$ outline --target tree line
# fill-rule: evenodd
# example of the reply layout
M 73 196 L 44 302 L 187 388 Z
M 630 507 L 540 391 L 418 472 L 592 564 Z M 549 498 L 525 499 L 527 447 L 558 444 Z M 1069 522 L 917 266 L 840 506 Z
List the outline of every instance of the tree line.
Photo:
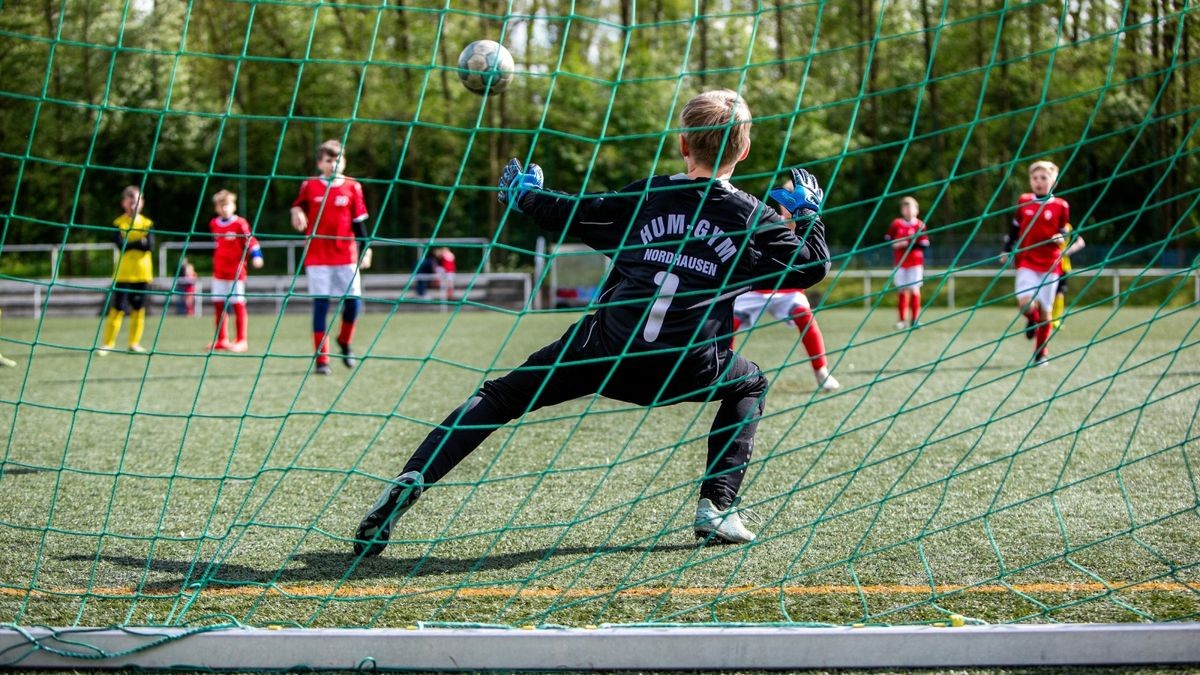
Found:
M 675 132 L 680 106 L 697 91 L 721 86 L 742 92 L 754 112 L 753 148 L 734 181 L 760 196 L 783 167 L 805 165 L 826 184 L 832 246 L 850 254 L 876 252 L 901 195 L 915 196 L 941 250 L 989 251 L 997 247 L 1032 160 L 1051 159 L 1064 168 L 1058 193 L 1072 203 L 1072 218 L 1091 243 L 1107 242 L 1137 261 L 1188 265 L 1197 248 L 1196 65 L 1199 11 L 1183 0 L 1073 0 L 1066 2 L 879 0 L 766 1 L 662 0 L 658 2 L 537 0 L 437 3 L 412 0 L 187 2 L 168 0 L 29 0 L 0 9 L 0 164 L 2 244 L 105 241 L 124 184 L 142 184 L 160 237 L 203 236 L 211 214 L 210 195 L 231 189 L 261 238 L 292 237 L 286 213 L 301 178 L 313 172 L 315 146 L 328 137 L 346 142 L 349 174 L 364 181 L 376 237 L 494 236 L 493 264 L 521 265 L 537 233 L 517 220 L 509 224 L 494 196 L 495 179 L 508 156 L 531 157 L 546 170 L 549 185 L 568 191 L 613 190 L 639 177 L 680 169 Z M 483 99 L 458 83 L 457 55 L 468 42 L 485 38 L 503 42 L 515 56 L 517 75 L 505 94 Z

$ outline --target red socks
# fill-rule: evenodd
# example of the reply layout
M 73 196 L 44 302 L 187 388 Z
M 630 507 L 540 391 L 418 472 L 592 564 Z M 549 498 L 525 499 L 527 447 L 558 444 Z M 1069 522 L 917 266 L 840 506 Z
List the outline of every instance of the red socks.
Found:
M 234 303 L 231 307 L 233 311 L 236 337 L 235 342 L 245 342 L 247 338 L 248 317 L 245 303 Z M 216 343 L 223 344 L 228 342 L 228 334 L 226 310 L 227 306 L 224 301 L 216 300 L 214 304 L 214 310 L 217 334 Z
M 1037 327 L 1035 335 L 1035 341 L 1036 345 L 1035 349 L 1039 354 L 1045 352 L 1046 346 L 1052 331 L 1052 323 L 1047 319 L 1040 323 Z
M 221 300 L 214 300 L 214 313 L 216 325 L 216 343 L 220 344 L 227 342 L 228 336 L 227 329 L 227 325 L 225 313 L 225 302 Z
M 244 303 L 235 303 L 234 308 L 237 342 L 246 342 L 247 338 L 248 321 L 247 310 Z
M 313 338 L 314 348 L 316 352 L 316 363 L 320 365 L 329 363 L 327 333 L 323 332 L 313 332 Z M 353 323 L 349 323 L 343 320 L 339 333 L 337 338 L 339 345 L 349 345 L 353 337 L 355 327 Z
M 338 339 L 339 345 L 350 345 L 355 331 L 355 322 L 348 322 L 343 319 L 341 323 Z
M 796 308 L 792 314 L 792 319 L 800 332 L 802 341 L 810 358 L 813 369 L 817 370 L 827 366 L 827 360 L 822 335 L 810 309 L 806 308 Z
M 317 354 L 316 359 L 316 364 L 326 364 L 329 362 L 328 349 L 325 332 L 313 332 L 313 338 L 314 348 Z
M 1043 317 L 1040 309 L 1040 305 L 1034 304 L 1025 313 L 1026 318 L 1036 326 L 1035 331 L 1035 354 L 1040 354 L 1044 353 L 1047 343 L 1051 335 L 1052 327 L 1049 317 Z
M 915 326 L 921 310 L 921 298 L 919 290 L 903 290 L 898 293 L 898 314 L 900 322 L 910 321 Z

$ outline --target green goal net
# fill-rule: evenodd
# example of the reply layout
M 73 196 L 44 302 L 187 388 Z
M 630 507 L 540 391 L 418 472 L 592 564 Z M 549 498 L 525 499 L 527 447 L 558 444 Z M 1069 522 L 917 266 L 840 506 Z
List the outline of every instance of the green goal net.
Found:
M 9 626 L 320 627 L 1002 623 L 1192 621 L 1200 619 L 1200 332 L 1198 267 L 1200 11 L 1190 1 L 936 2 L 931 0 L 574 2 L 40 0 L 2 3 L 0 26 L 0 351 L 14 365 L 0 368 L 0 622 Z M 772 381 L 738 507 L 757 514 L 752 544 L 704 547 L 693 538 L 693 517 L 715 403 L 646 408 L 592 396 L 534 412 L 499 430 L 397 521 L 385 554 L 365 559 L 351 550 L 358 521 L 425 435 L 485 381 L 505 374 L 596 306 L 597 274 L 584 272 L 569 303 L 550 282 L 558 270 L 606 270 L 566 238 L 543 238 L 529 220 L 497 203 L 497 178 L 510 156 L 542 165 L 549 186 L 575 194 L 617 189 L 640 178 L 681 171 L 678 113 L 691 96 L 714 87 L 739 91 L 754 112 L 753 147 L 732 182 L 761 199 L 787 167 L 804 166 L 824 185 L 832 270 L 808 295 L 838 390 L 820 388 L 805 333 L 770 314 L 738 331 L 735 347 Z M 364 271 L 352 369 L 333 351 L 329 376 L 314 372 L 312 307 L 289 210 L 325 139 L 343 143 L 348 173 L 363 185 L 374 264 Z M 1046 366 L 1035 368 L 1002 246 L 1033 162 L 1054 161 L 1075 237 L 1081 239 Z M 229 189 L 261 245 L 265 266 L 248 274 L 246 351 L 208 351 L 214 339 L 212 195 Z M 127 185 L 140 188 L 155 239 L 141 354 L 123 349 L 132 317 L 105 352 L 104 311 L 113 294 L 115 220 Z M 929 237 L 918 327 L 899 313 L 888 230 L 903 197 L 915 197 Z M 502 95 L 477 96 L 460 83 L 459 51 L 480 38 L 504 43 L 515 59 L 514 77 Z M 347 303 L 335 298 L 328 312 L 331 342 Z M 454 270 L 434 255 L 443 245 L 455 254 Z

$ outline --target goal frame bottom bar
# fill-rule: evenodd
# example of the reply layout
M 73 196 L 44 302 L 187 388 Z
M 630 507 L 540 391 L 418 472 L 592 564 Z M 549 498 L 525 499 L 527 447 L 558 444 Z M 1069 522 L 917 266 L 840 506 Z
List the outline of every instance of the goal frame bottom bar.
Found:
M 0 633 L 0 667 L 45 668 L 199 668 L 252 670 L 377 668 L 415 670 L 652 670 L 900 668 L 1168 664 L 1200 663 L 1200 623 L 1164 624 L 1090 624 L 939 627 L 603 627 L 590 629 L 421 628 L 417 629 L 305 629 L 223 628 L 208 630 L 165 628 L 89 629 L 4 626 Z

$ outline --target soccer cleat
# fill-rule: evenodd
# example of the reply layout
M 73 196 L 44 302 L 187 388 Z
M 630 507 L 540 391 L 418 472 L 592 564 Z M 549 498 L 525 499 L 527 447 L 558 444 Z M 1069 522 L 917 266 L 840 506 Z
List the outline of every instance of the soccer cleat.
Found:
M 824 393 L 830 393 L 840 389 L 840 384 L 838 380 L 831 375 L 828 375 L 823 379 L 818 378 L 818 386 L 820 391 Z
M 139 344 L 130 344 L 128 347 L 128 351 L 134 353 L 145 353 L 148 351 Z
M 745 527 L 737 511 L 732 507 L 723 511 L 716 508 L 712 501 L 706 498 L 702 498 L 698 501 L 694 525 L 694 531 L 696 538 L 721 543 L 750 543 L 757 537 Z
M 338 341 L 338 345 L 341 352 L 341 358 L 344 365 L 348 368 L 354 368 L 357 364 L 357 360 L 351 347 L 350 344 Z
M 100 345 L 96 351 L 96 355 L 102 357 L 106 356 L 114 350 L 114 345 Z
M 332 369 L 328 363 L 319 363 L 315 365 L 313 372 L 318 375 L 329 375 L 332 373 Z
M 1024 330 L 1025 337 L 1029 340 L 1033 340 L 1036 334 L 1037 324 L 1033 319 L 1027 317 L 1027 324 Z
M 378 556 L 383 552 L 390 538 L 390 532 L 395 520 L 404 515 L 421 496 L 423 489 L 423 475 L 416 471 L 409 471 L 397 477 L 391 484 L 386 487 L 378 499 L 360 523 L 355 533 L 354 554 L 369 557 Z
M 233 353 L 245 353 L 248 349 L 248 345 L 246 341 L 238 341 L 226 345 L 224 348 Z
M 14 360 L 7 358 L 0 354 L 0 366 L 5 367 L 11 368 L 15 368 L 17 364 Z
M 905 330 L 908 326 L 907 322 L 903 321 L 898 321 L 895 325 L 895 330 Z
M 1044 349 L 1034 354 L 1034 367 L 1043 367 L 1047 365 L 1049 360 L 1048 352 Z
M 226 341 L 222 340 L 218 340 L 206 346 L 206 351 L 225 351 L 229 350 L 231 345 Z

